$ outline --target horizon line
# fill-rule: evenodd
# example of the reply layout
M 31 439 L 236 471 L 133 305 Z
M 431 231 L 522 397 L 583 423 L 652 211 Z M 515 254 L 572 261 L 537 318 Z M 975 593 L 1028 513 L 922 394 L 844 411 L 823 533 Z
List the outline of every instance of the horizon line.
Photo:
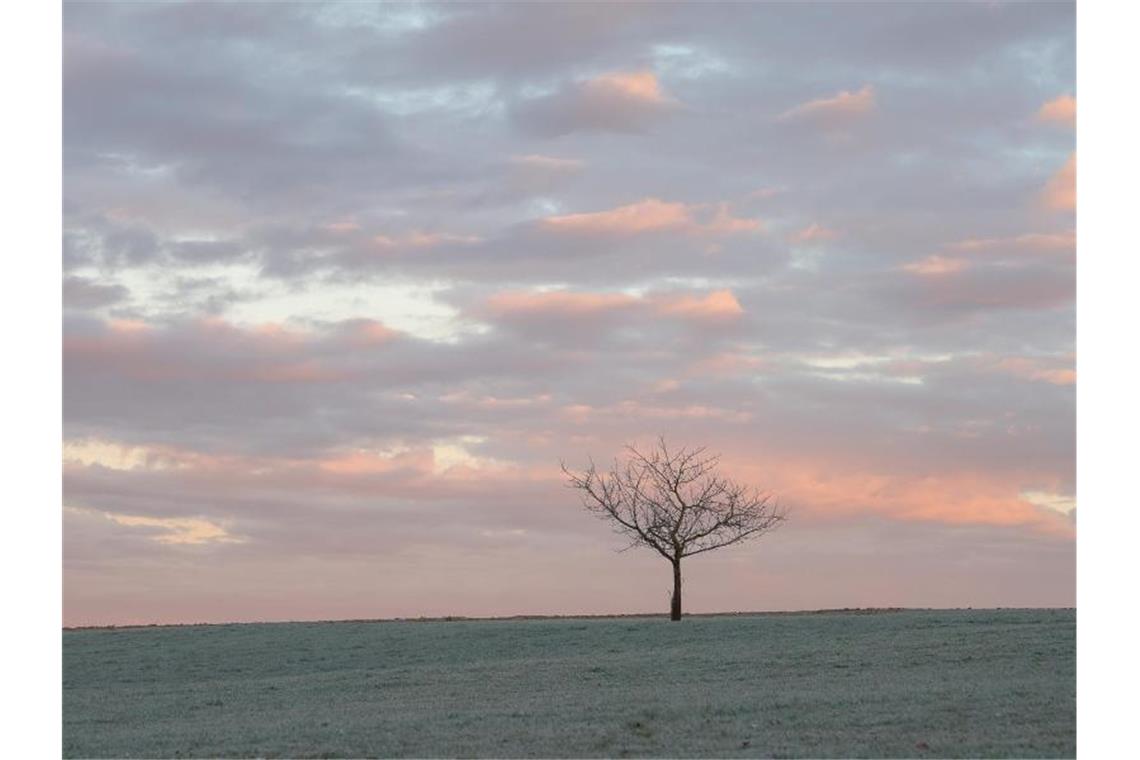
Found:
M 660 612 L 559 614 L 522 614 L 498 616 L 468 616 L 458 615 L 409 617 L 239 621 L 168 623 L 142 623 L 62 626 L 62 631 L 103 630 L 255 625 L 338 624 L 365 623 L 489 622 L 531 620 L 615 619 L 632 618 L 668 618 L 668 611 Z M 713 617 L 842 614 L 885 614 L 924 611 L 928 612 L 1034 610 L 1075 611 L 1077 606 L 999 606 L 995 607 L 854 607 L 795 610 L 771 610 L 686 613 L 684 617 Z

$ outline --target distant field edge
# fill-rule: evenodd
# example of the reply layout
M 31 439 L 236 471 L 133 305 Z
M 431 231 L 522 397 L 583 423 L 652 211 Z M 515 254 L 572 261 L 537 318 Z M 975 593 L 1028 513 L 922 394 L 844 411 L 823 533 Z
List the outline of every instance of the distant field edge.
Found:
M 458 622 L 479 622 L 651 618 L 668 618 L 667 613 L 656 612 L 547 615 L 537 614 L 522 614 L 506 616 L 455 616 L 288 620 L 130 624 L 63 626 L 63 631 L 102 630 L 119 630 L 247 625 L 346 624 Z M 856 615 L 870 615 L 909 612 L 951 612 L 1046 611 L 1075 611 L 1076 607 L 964 607 L 942 608 L 906 607 L 866 607 L 862 608 L 834 608 L 810 610 L 783 610 L 686 613 L 685 618 L 832 615 L 841 614 Z

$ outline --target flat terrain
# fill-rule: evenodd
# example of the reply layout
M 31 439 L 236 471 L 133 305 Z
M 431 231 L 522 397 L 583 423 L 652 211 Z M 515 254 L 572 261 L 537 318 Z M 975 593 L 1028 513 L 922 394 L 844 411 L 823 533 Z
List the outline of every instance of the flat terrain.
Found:
M 1046 757 L 1075 756 L 1075 612 L 1071 610 L 962 610 L 691 617 L 678 624 L 656 618 L 262 624 L 64 631 L 64 754 L 69 757 L 281 756 L 285 757 L 598 756 L 826 757 L 831 756 Z

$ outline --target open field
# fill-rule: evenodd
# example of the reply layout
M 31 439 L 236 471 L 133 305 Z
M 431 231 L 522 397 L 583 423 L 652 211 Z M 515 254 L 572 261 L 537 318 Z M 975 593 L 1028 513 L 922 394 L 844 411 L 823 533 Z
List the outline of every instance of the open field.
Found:
M 678 624 L 662 618 L 545 619 L 504 621 L 296 623 L 64 631 L 64 754 L 69 757 L 283 756 L 287 757 L 436 756 L 657 756 L 790 757 L 795 756 L 1068 757 L 1075 755 L 1075 612 L 1071 610 L 961 610 L 690 617 Z

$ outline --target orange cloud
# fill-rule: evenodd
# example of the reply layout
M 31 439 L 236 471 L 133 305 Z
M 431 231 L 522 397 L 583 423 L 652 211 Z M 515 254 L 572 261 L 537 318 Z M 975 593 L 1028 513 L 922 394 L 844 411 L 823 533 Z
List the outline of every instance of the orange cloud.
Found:
M 516 293 L 503 293 L 492 296 L 487 302 L 488 311 L 496 315 L 521 315 L 550 314 L 568 316 L 578 316 L 596 314 L 624 308 L 637 304 L 639 299 L 631 295 L 620 293 L 586 293 L 559 291 Z
M 1038 381 L 1050 383 L 1056 385 L 1074 385 L 1076 381 L 1076 371 L 1070 366 L 1050 366 L 1043 360 L 1024 357 L 1010 357 L 998 361 L 993 367 L 997 371 L 1032 381 Z
M 1037 114 L 1037 119 L 1042 122 L 1052 123 L 1071 127 L 1075 126 L 1076 116 L 1076 100 L 1072 95 L 1064 94 L 1042 105 Z
M 1076 160 L 1075 153 L 1072 153 L 1064 165 L 1048 182 L 1042 192 L 1042 200 L 1048 208 L 1058 211 L 1073 211 L 1076 207 Z
M 676 108 L 677 101 L 664 92 L 654 72 L 644 71 L 610 72 L 590 78 L 567 82 L 554 92 L 520 101 L 513 110 L 513 115 L 524 128 L 546 136 L 560 135 L 578 131 L 603 131 L 625 133 L 640 133 Z
M 664 298 L 658 302 L 658 309 L 664 314 L 708 321 L 723 321 L 736 319 L 743 314 L 743 309 L 731 290 L 723 289 L 712 292 L 701 298 L 686 296 L 673 299 Z
M 632 309 L 648 310 L 659 315 L 706 322 L 728 322 L 743 314 L 743 309 L 732 292 L 725 288 L 702 295 L 665 293 L 644 297 L 621 293 L 591 293 L 560 291 L 532 292 L 507 292 L 494 295 L 485 302 L 486 311 L 497 317 L 541 316 L 574 317 L 586 317 Z
M 542 228 L 556 233 L 624 237 L 647 233 L 670 231 L 682 231 L 692 234 L 726 235 L 757 231 L 764 227 L 759 220 L 733 217 L 726 203 L 718 204 L 715 214 L 706 222 L 699 222 L 694 212 L 707 207 L 689 205 L 679 202 L 668 202 L 655 198 L 646 199 L 606 211 L 582 213 L 547 217 L 540 222 Z
M 647 71 L 638 72 L 616 72 L 604 74 L 582 83 L 582 88 L 586 93 L 620 97 L 652 104 L 669 104 L 673 100 L 664 94 L 654 73 Z
M 1066 516 L 1041 508 L 1023 495 L 1023 489 L 1017 481 L 972 471 L 946 472 L 928 475 L 897 474 L 852 467 L 833 461 L 795 459 L 775 460 L 761 457 L 765 464 L 762 472 L 750 461 L 726 459 L 726 466 L 749 481 L 763 484 L 777 494 L 782 501 L 809 514 L 824 518 L 876 514 L 896 520 L 965 524 L 1033 527 L 1046 533 L 1071 534 L 1073 527 Z
M 873 111 L 876 104 L 874 87 L 867 85 L 855 92 L 842 91 L 831 97 L 812 100 L 794 107 L 783 113 L 778 119 L 784 121 L 811 121 L 832 125 L 849 122 L 867 115 Z
M 385 474 L 396 472 L 426 472 L 432 470 L 433 459 L 431 450 L 407 451 L 398 450 L 390 452 L 384 451 L 356 451 L 320 460 L 316 464 L 317 468 L 324 472 L 344 476 Z
M 665 202 L 655 198 L 648 198 L 641 201 L 607 211 L 556 216 L 548 217 L 542 221 L 543 226 L 554 231 L 571 233 L 626 236 L 647 232 L 681 229 L 692 224 L 692 219 L 686 204 Z
M 903 265 L 902 270 L 921 276 L 938 276 L 952 274 L 962 271 L 969 267 L 969 262 L 963 259 L 951 258 L 936 255 L 932 255 L 920 260 Z

